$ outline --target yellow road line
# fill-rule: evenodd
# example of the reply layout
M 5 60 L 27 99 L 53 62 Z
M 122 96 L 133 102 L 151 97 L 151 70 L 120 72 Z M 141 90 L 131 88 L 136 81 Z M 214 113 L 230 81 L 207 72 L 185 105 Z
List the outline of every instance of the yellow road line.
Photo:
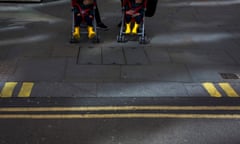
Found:
M 240 119 L 240 114 L 160 114 L 138 113 L 128 113 L 126 114 L 0 114 L 0 119 L 89 119 L 108 118 L 192 118 L 197 119 L 201 118 L 201 119 L 205 118 L 210 119 Z
M 61 111 L 121 111 L 148 110 L 240 110 L 240 106 L 93 106 L 91 107 L 87 106 L 85 107 L 12 107 L 14 108 L 8 107 L 4 108 L 0 108 L 0 112 L 42 112 Z
M 30 97 L 30 96 L 34 83 L 30 82 L 24 82 L 22 85 L 22 86 L 18 95 L 18 97 Z
M 236 92 L 231 86 L 229 83 L 219 83 L 219 85 L 224 91 L 227 95 L 227 96 L 232 97 L 239 97 L 239 96 Z
M 215 97 L 222 97 L 222 95 L 220 93 L 215 87 L 213 83 L 206 82 L 206 83 L 201 84 L 203 85 L 203 86 L 207 91 L 210 95 L 210 96 Z
M 16 88 L 17 82 L 6 82 L 1 92 L 0 97 L 3 98 L 8 98 L 12 96 L 15 86 Z

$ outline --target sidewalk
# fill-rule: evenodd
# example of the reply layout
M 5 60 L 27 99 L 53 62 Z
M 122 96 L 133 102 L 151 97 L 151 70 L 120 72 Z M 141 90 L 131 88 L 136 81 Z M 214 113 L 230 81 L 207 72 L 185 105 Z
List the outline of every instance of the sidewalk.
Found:
M 224 97 L 226 94 L 219 88 L 218 83 L 228 82 L 238 94 L 240 94 L 239 76 L 240 74 L 240 27 L 239 29 L 240 22 L 238 14 L 240 13 L 240 5 L 238 1 L 165 1 L 159 1 L 157 11 L 154 17 L 146 19 L 146 28 L 147 34 L 151 41 L 149 45 L 140 45 L 136 42 L 131 42 L 122 44 L 116 43 L 116 36 L 118 32 L 117 24 L 120 20 L 121 12 L 119 2 L 110 0 L 99 0 L 99 8 L 104 22 L 110 27 L 110 31 L 99 31 L 101 38 L 101 44 L 93 44 L 88 41 L 78 44 L 69 44 L 71 28 L 71 13 L 70 2 L 65 0 L 62 0 L 39 4 L 27 4 L 1 3 L 0 10 L 0 79 L 0 88 L 3 88 L 5 82 L 31 82 L 36 83 L 31 95 L 32 97 L 47 96 L 56 96 L 73 95 L 78 97 L 85 96 L 101 97 L 102 96 L 143 96 L 179 96 L 186 95 L 191 96 L 195 95 L 206 96 L 210 96 L 202 85 L 205 82 L 213 83 Z M 221 74 L 234 74 L 235 78 L 226 79 Z M 60 87 L 73 91 L 69 93 L 62 90 L 58 91 Z M 44 91 L 49 88 L 48 92 Z

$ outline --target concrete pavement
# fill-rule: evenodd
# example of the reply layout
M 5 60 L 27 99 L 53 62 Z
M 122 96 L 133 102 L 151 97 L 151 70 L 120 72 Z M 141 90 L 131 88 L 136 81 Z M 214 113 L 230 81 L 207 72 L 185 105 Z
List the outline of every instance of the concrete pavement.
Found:
M 146 28 L 147 34 L 151 41 L 149 45 L 140 45 L 136 42 L 131 42 L 120 44 L 116 42 L 116 36 L 118 33 L 117 25 L 121 17 L 120 2 L 111 0 L 98 0 L 99 6 L 103 22 L 111 28 L 107 31 L 99 31 L 101 42 L 100 44 L 93 44 L 82 36 L 83 40 L 80 44 L 69 44 L 71 29 L 71 6 L 70 1 L 60 0 L 33 4 L 29 3 L 1 3 L 0 8 L 0 48 L 0 80 L 1 97 L 4 97 L 3 91 L 7 82 L 17 82 L 17 86 L 11 87 L 12 91 L 11 97 L 17 97 L 20 90 L 24 82 L 31 82 L 35 84 L 30 90 L 30 97 L 66 97 L 70 96 L 79 97 L 107 97 L 122 96 L 126 97 L 137 96 L 145 97 L 172 96 L 220 96 L 215 93 L 217 90 L 221 96 L 230 96 L 239 97 L 240 93 L 239 74 L 240 76 L 240 52 L 239 5 L 240 2 L 235 0 L 223 1 L 171 1 L 163 0 L 158 3 L 158 8 L 154 17 L 146 19 Z M 221 83 L 226 83 L 231 86 L 226 89 L 221 87 Z M 213 85 L 213 87 L 203 87 L 207 82 Z

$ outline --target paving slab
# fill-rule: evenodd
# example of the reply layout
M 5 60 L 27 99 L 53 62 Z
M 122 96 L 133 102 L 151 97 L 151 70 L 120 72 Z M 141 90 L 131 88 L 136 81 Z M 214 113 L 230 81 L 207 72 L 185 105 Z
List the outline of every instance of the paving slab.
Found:
M 8 57 L 7 58 L 11 59 L 16 58 L 33 57 L 39 57 L 37 58 L 46 57 L 50 57 L 52 49 L 45 45 L 45 46 L 38 45 L 38 43 L 35 44 L 29 44 L 28 46 L 22 45 L 24 46 L 12 46 L 9 51 L 8 53 Z
M 78 50 L 78 46 L 71 45 L 67 45 L 64 47 L 60 47 L 56 46 L 58 47 L 53 47 L 52 54 L 51 52 L 51 57 L 77 57 Z
M 91 82 L 108 81 L 116 81 L 120 80 L 120 66 L 118 65 L 84 65 L 76 64 L 76 63 L 75 59 L 69 58 L 68 61 L 68 65 L 66 69 L 65 80 L 66 81 L 76 81 L 80 82 L 82 81 L 87 82 Z
M 158 47 L 156 46 L 146 46 L 148 47 L 144 47 L 144 49 L 149 60 L 151 64 L 157 64 L 162 63 L 171 62 L 170 55 L 169 57 L 168 51 L 167 49 L 159 46 Z
M 223 79 L 220 74 L 221 73 L 227 73 L 240 74 L 240 66 L 238 65 L 222 65 L 218 64 L 214 65 L 202 65 L 198 64 L 196 65 L 192 64 L 188 64 L 187 66 L 189 71 L 190 72 L 194 82 L 200 82 L 204 81 L 217 82 L 225 81 L 232 82 L 240 82 L 240 79 Z
M 238 23 L 240 22 L 238 19 L 237 21 L 239 11 L 239 7 L 237 5 L 231 4 L 227 4 L 219 6 L 220 5 L 212 6 L 207 6 L 207 2 L 206 5 L 201 7 L 197 7 L 197 18 L 202 21 L 208 22 L 212 22 L 215 21 L 221 22 L 221 26 L 230 27 L 235 27 L 240 24 Z M 219 3 L 221 3 L 220 0 Z M 222 3 L 224 2 L 223 0 Z
M 238 64 L 240 64 L 240 54 L 239 56 L 240 50 L 240 46 L 238 47 L 231 47 L 231 46 L 227 48 L 226 51 L 236 62 Z
M 90 46 L 88 47 L 80 47 L 80 50 L 78 63 L 81 64 L 102 64 L 102 58 L 101 47 L 94 47 Z
M 52 56 L 70 56 L 68 57 L 76 56 L 79 47 L 84 48 L 93 48 L 97 46 L 97 47 L 99 46 L 98 44 L 94 44 L 93 41 L 88 39 L 87 37 L 87 33 L 81 33 L 79 41 L 75 43 L 70 43 L 72 30 L 71 20 L 65 18 L 63 22 L 61 22 L 61 25 L 56 26 L 52 25 L 51 28 L 52 35 L 51 40 L 55 43 L 49 42 L 51 43 L 52 51 Z M 87 28 L 83 28 L 79 31 L 83 32 L 87 32 Z
M 9 76 L 8 81 L 62 81 L 64 75 L 64 71 L 66 64 L 66 59 L 64 58 L 50 59 L 52 58 L 24 58 L 19 60 L 17 64 L 17 67 L 13 75 Z
M 7 56 L 9 49 L 7 48 L 3 48 L 3 46 L 0 50 L 0 61 L 4 60 Z
M 170 83 L 152 82 L 143 82 L 139 83 L 100 83 L 98 86 L 98 91 L 97 96 L 100 97 L 146 97 L 153 97 L 172 96 L 187 96 L 187 92 L 184 87 L 183 84 L 179 83 Z
M 96 83 L 71 83 L 65 82 L 67 83 L 58 82 L 48 83 L 44 82 L 40 82 L 35 84 L 32 90 L 31 96 L 34 97 L 95 97 L 97 96 L 96 87 Z
M 204 35 L 199 34 L 194 32 L 195 33 L 189 32 L 185 33 L 178 31 L 179 32 L 173 31 L 175 32 L 161 33 L 151 38 L 151 44 L 155 46 L 159 46 L 172 47 L 174 46 L 175 48 L 182 47 L 189 47 L 196 46 L 196 43 L 200 42 L 199 40 L 199 36 L 201 39 Z
M 169 49 L 169 55 L 170 55 L 173 62 L 174 63 L 181 63 L 204 64 L 236 64 L 234 60 L 234 59 L 225 52 L 225 50 L 220 50 L 222 49 L 216 50 L 212 48 L 207 49 L 205 48 L 193 48 L 191 49 Z
M 118 47 L 113 46 L 111 47 L 104 47 L 102 48 L 102 52 L 103 64 L 126 64 L 123 52 L 123 48 L 118 46 Z
M 144 48 L 142 47 L 135 46 L 133 47 L 124 47 L 123 50 L 124 48 L 124 52 L 127 64 L 137 64 L 141 65 L 145 64 L 149 64 L 149 61 L 145 51 L 144 52 Z
M 15 60 L 0 60 L 0 80 L 1 82 L 6 81 L 7 81 L 8 78 L 13 75 L 16 69 L 17 65 L 17 61 Z
M 209 97 L 209 95 L 205 89 L 203 87 L 201 83 L 184 83 L 184 85 L 186 89 L 189 96 L 193 96 L 197 97 L 201 96 L 200 97 L 204 96 L 202 97 Z
M 180 7 L 169 7 L 169 6 L 167 7 L 173 10 L 171 14 L 170 15 L 171 21 L 172 21 L 174 25 L 177 25 L 180 21 L 180 23 L 183 22 L 196 21 L 196 14 L 197 12 L 195 8 L 193 7 L 186 6 Z M 174 28 L 173 26 L 172 28 Z
M 156 65 L 152 65 L 132 66 L 122 66 L 121 77 L 123 80 L 128 81 L 154 81 L 181 82 L 190 82 L 193 80 L 192 79 L 186 67 L 182 64 L 177 64 L 162 63 L 162 64 Z
M 234 40 L 235 36 L 233 35 L 229 32 L 218 32 L 220 33 L 216 33 L 212 35 L 210 34 L 206 35 L 207 38 L 206 39 L 202 39 L 202 41 L 198 41 L 200 42 L 196 44 L 198 45 L 196 45 L 198 49 L 206 49 L 206 50 L 210 49 L 211 51 L 214 50 L 217 52 L 219 50 L 228 50 L 230 48 L 237 48 L 237 50 L 239 46 L 238 45 Z

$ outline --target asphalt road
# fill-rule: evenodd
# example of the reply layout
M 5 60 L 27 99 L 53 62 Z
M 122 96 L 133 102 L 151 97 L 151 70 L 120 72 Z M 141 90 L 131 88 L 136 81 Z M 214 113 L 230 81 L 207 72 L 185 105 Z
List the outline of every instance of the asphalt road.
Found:
M 190 143 L 203 144 L 227 144 L 225 143 L 234 144 L 238 144 L 240 140 L 238 132 L 240 124 L 238 120 L 234 120 L 198 119 L 69 119 L 67 120 L 0 120 L 1 124 L 2 124 L 0 132 L 1 132 L 0 139 L 1 144 L 19 143 L 28 144 L 32 143 L 41 144 L 41 143 L 48 144 L 77 144 L 81 143 L 88 144 L 145 144 L 149 143 L 152 144 L 173 144 L 171 143 L 180 144 Z
M 204 144 L 238 144 L 240 141 L 238 134 L 240 123 L 240 112 L 239 101 L 230 99 L 226 99 L 217 101 L 210 98 L 205 99 L 199 98 L 194 100 L 187 98 L 122 98 L 117 98 L 47 98 L 21 99 L 1 100 L 0 117 L 1 128 L 0 131 L 0 140 L 1 144 L 19 143 L 28 144 L 32 143 L 41 144 L 62 144 L 66 143 L 73 144 L 81 143 L 88 144 L 118 144 L 122 143 L 127 144 L 170 144 L 174 143 L 179 144 L 189 143 Z

